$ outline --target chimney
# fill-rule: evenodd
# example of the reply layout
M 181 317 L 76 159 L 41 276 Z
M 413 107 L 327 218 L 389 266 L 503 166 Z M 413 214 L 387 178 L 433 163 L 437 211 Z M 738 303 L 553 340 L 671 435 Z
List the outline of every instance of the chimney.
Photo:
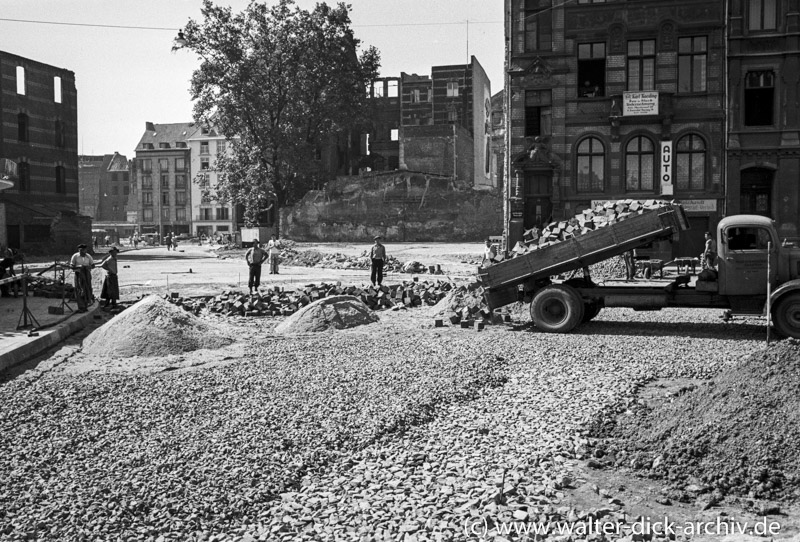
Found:
M 146 122 L 146 131 L 155 131 L 154 123 L 150 122 Z

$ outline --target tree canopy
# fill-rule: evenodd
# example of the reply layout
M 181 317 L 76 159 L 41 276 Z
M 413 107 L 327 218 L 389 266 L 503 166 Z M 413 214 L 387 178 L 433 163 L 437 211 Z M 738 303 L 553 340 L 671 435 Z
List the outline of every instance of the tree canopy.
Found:
M 242 13 L 233 13 L 231 8 L 216 6 L 209 0 L 204 0 L 201 21 L 190 20 L 183 30 L 185 48 L 199 55 L 201 65 L 192 75 L 191 86 L 195 121 L 212 125 L 230 141 L 226 154 L 218 155 L 214 168 L 218 175 L 218 185 L 209 188 L 217 200 L 244 204 L 249 222 L 271 201 L 276 201 L 279 209 L 303 194 L 307 181 L 319 173 L 319 163 L 315 158 L 318 145 L 330 135 L 350 128 L 361 119 L 367 102 L 366 85 L 377 76 L 380 55 L 373 46 L 358 52 L 360 41 L 353 36 L 348 5 L 339 2 L 335 7 L 319 2 L 311 12 L 295 6 L 293 0 L 280 0 L 273 7 L 253 0 Z

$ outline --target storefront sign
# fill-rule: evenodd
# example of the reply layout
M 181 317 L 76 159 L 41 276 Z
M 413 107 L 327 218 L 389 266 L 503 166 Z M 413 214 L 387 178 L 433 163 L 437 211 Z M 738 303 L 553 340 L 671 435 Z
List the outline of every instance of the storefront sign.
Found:
M 717 199 L 692 199 L 688 200 L 680 200 L 679 202 L 683 207 L 686 212 L 693 212 L 691 213 L 702 212 L 707 213 L 709 212 L 717 212 Z
M 673 146 L 672 141 L 660 141 L 660 160 L 659 177 L 662 195 L 673 195 L 672 169 L 673 153 Z
M 136 223 L 137 221 L 137 215 L 138 215 L 137 211 L 128 211 L 126 212 L 127 218 L 127 222 L 130 223 Z
M 654 91 L 642 92 L 623 92 L 623 116 L 655 115 L 659 115 L 658 101 L 659 103 L 659 92 Z

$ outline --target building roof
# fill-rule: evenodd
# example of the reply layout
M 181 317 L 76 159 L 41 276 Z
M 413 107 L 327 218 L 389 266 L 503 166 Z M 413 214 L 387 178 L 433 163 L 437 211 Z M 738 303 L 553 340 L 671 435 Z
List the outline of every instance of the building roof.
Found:
M 195 123 L 191 122 L 183 122 L 185 123 L 162 124 L 146 123 L 146 129 L 137 146 L 137 150 L 141 150 L 145 144 L 151 144 L 154 150 L 158 150 L 160 142 L 170 144 L 170 148 L 174 148 L 177 141 L 185 142 L 188 138 L 196 129 Z

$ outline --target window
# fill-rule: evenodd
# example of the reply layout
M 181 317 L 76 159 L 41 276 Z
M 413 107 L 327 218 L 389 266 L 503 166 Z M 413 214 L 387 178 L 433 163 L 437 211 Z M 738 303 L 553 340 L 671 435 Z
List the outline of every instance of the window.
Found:
M 164 171 L 169 171 L 169 160 L 165 158 L 161 158 L 163 159 L 159 159 L 159 170 L 163 172 Z
M 117 204 L 113 204 L 112 207 L 112 212 L 117 212 L 119 210 L 119 206 Z
M 209 154 L 209 143 L 207 142 L 201 142 L 200 147 L 200 154 L 206 155 Z
M 391 80 L 387 82 L 387 97 L 392 98 L 396 98 L 398 95 L 398 80 Z
M 16 88 L 17 94 L 22 95 L 26 95 L 26 79 L 25 68 L 21 66 L 16 66 Z
M 201 133 L 202 135 L 206 135 L 209 134 L 209 127 L 207 126 L 202 126 L 201 129 Z
M 186 205 L 187 202 L 186 193 L 185 191 L 176 191 L 176 205 L 181 206 Z
M 773 124 L 774 98 L 774 73 L 771 71 L 753 71 L 746 74 L 745 88 L 744 93 L 744 124 L 747 126 L 769 126 Z
M 143 205 L 150 206 L 154 205 L 153 204 L 153 196 L 152 192 L 146 192 L 142 191 L 142 197 Z
M 459 97 L 459 83 L 455 81 L 447 82 L 447 97 Z
M 652 141 L 646 137 L 640 136 L 632 139 L 628 142 L 626 149 L 626 190 L 631 191 L 650 191 L 654 189 L 655 183 L 655 148 Z
M 217 154 L 221 154 L 226 152 L 227 144 L 227 142 L 223 140 L 224 141 L 218 141 L 217 144 Z
M 161 212 L 161 216 L 163 220 L 170 220 L 170 208 L 168 207 L 162 207 Z
M 707 43 L 707 37 L 702 37 L 695 37 L 679 38 L 678 43 L 678 52 L 679 56 L 678 61 L 678 93 L 704 92 L 706 87 Z
M 200 220 L 210 220 L 212 219 L 212 215 L 211 213 L 212 209 L 208 208 L 201 208 L 200 211 Z
M 540 10 L 525 12 L 525 52 L 540 51 L 548 51 L 552 50 L 552 8 L 548 8 Z
M 20 113 L 17 117 L 17 139 L 20 141 L 28 141 L 28 116 L 24 113 Z
M 593 137 L 589 137 L 579 142 L 577 150 L 577 190 L 583 192 L 601 192 L 604 188 L 604 173 L 605 159 L 603 143 L 597 138 Z
M 130 194 L 130 186 L 126 184 L 126 185 L 123 186 L 123 195 L 127 195 L 126 196 Z
M 532 137 L 552 134 L 551 121 L 552 117 L 551 108 L 551 90 L 543 90 L 541 91 L 525 91 L 525 137 Z
M 178 171 L 184 171 L 185 169 L 185 159 L 183 158 L 176 158 L 175 161 L 175 170 Z
M 65 145 L 65 131 L 64 124 L 61 120 L 57 119 L 54 124 L 54 128 L 55 142 L 56 147 L 63 148 Z
M 164 173 L 160 175 L 160 184 L 162 189 L 169 188 L 169 178 L 170 180 L 169 174 Z
M 152 160 L 150 159 L 144 159 L 142 160 L 141 161 L 141 168 L 142 172 L 147 173 L 153 172 L 152 171 Z
M 185 189 L 187 184 L 186 179 L 186 175 L 184 174 L 176 174 L 175 177 L 175 187 L 179 189 Z
M 375 81 L 373 84 L 373 97 L 378 98 L 383 97 L 384 95 L 384 82 L 382 81 Z
M 169 206 L 170 204 L 170 193 L 167 191 L 162 191 L 161 194 L 161 205 L 164 206 Z
M 393 141 L 398 141 L 399 139 L 399 129 L 395 128 L 390 130 L 390 140 Z
M 30 165 L 26 162 L 18 162 L 17 166 L 18 182 L 18 190 L 22 192 L 30 190 Z
M 176 220 L 179 221 L 186 221 L 187 219 L 187 212 L 185 208 L 177 208 L 176 211 Z
M 448 118 L 448 122 L 457 122 L 458 118 L 458 114 L 456 110 L 451 110 L 447 112 Z
M 745 250 L 760 250 L 764 251 L 768 249 L 768 243 L 773 242 L 769 230 L 757 227 L 736 227 L 726 229 L 725 234 L 728 245 L 728 249 L 732 251 Z
M 23 113 L 18 113 L 18 140 L 21 142 L 29 142 L 29 119 L 27 114 Z
M 579 96 L 584 97 L 595 97 L 604 96 L 605 92 L 606 44 L 601 42 L 599 43 L 586 43 L 578 45 L 578 81 L 581 86 L 579 90 Z
M 152 180 L 152 176 L 148 175 L 144 175 L 143 177 L 142 175 L 142 185 L 143 189 L 152 189 L 153 184 Z
M 410 95 L 411 99 L 411 103 L 418 103 L 421 101 L 420 98 L 421 97 L 420 93 L 420 89 L 413 89 Z
M 62 82 L 60 76 L 54 76 L 53 80 L 54 92 L 54 103 L 62 103 Z
M 777 27 L 777 0 L 749 0 L 748 5 L 748 29 L 752 31 L 765 30 L 775 30 Z
M 653 90 L 655 87 L 655 40 L 639 40 L 628 42 L 628 58 L 627 62 L 628 90 L 633 91 Z
M 499 127 L 502 125 L 503 121 L 503 113 L 499 111 L 496 111 L 492 113 L 492 125 L 495 127 Z
M 208 170 L 210 166 L 210 162 L 208 158 L 202 158 L 201 161 L 201 170 Z
M 229 218 L 229 209 L 225 207 L 218 207 L 216 210 L 216 220 L 228 220 Z
M 143 210 L 143 221 L 146 222 L 152 222 L 153 220 L 153 209 L 151 208 L 147 208 Z
M 704 140 L 697 135 L 691 134 L 683 137 L 679 140 L 676 146 L 676 184 L 678 189 L 685 190 L 702 190 L 705 186 L 705 161 L 706 149 Z
M 187 148 L 187 146 L 186 142 L 182 141 L 179 141 L 175 143 L 175 147 L 178 148 Z

